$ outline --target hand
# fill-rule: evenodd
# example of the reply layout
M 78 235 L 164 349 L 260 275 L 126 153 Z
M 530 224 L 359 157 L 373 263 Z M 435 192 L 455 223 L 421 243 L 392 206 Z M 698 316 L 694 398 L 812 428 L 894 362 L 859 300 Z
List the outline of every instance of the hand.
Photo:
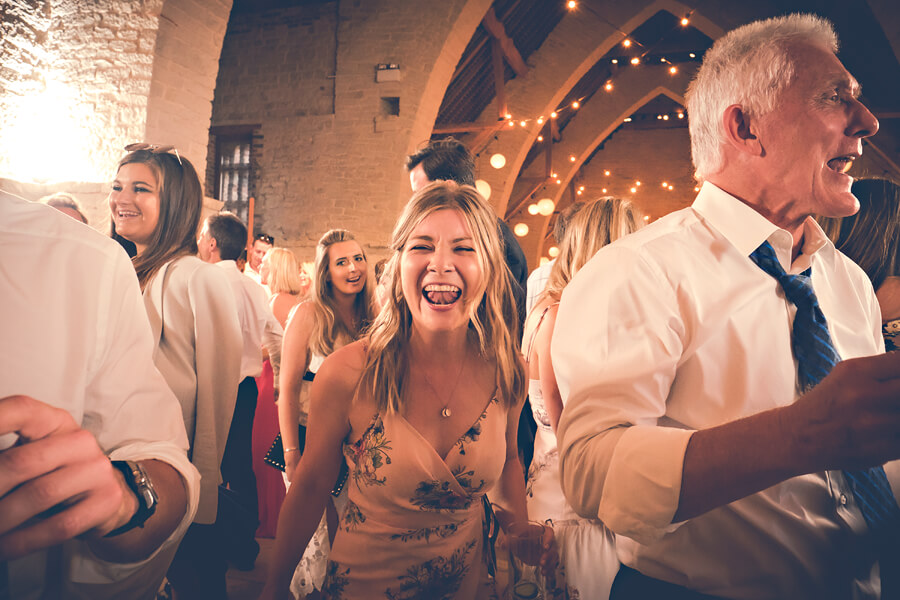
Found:
M 793 434 L 802 456 L 809 456 L 808 472 L 825 469 L 870 467 L 900 457 L 900 352 L 839 362 L 825 379 L 788 409 L 793 416 Z
M 290 451 L 285 451 L 285 472 L 289 482 L 293 482 L 293 475 L 299 462 L 301 455 L 299 450 L 292 450 Z
M 555 539 L 553 528 L 550 526 L 545 526 L 542 540 L 543 544 L 543 550 L 539 564 L 540 564 L 543 575 L 548 577 L 555 573 L 559 560 L 558 548 Z
M 92 434 L 78 426 L 67 412 L 26 396 L 17 395 L 0 398 L 0 435 L 12 433 L 19 435 L 16 444 L 0 453 L 0 560 L 10 560 L 43 548 L 53 546 L 87 532 L 101 536 L 126 523 L 137 510 L 137 500 L 126 488 L 120 473 L 114 469 Z

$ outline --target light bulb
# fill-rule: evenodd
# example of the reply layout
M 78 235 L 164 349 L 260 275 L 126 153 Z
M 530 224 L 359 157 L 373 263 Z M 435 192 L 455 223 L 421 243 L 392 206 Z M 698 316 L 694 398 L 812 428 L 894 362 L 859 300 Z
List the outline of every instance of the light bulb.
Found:
M 552 258 L 556 258 L 559 254 L 559 248 L 556 246 L 551 246 L 547 251 L 548 255 Z
M 523 237 L 527 235 L 529 231 L 529 226 L 525 223 L 520 222 L 514 226 L 513 230 L 516 236 Z
M 638 57 L 633 57 L 630 61 L 632 65 L 638 65 L 640 62 L 640 58 Z
M 490 165 L 496 169 L 500 169 L 504 167 L 506 163 L 506 157 L 501 153 L 494 153 L 490 158 Z
M 489 200 L 491 193 L 491 187 L 487 181 L 479 179 L 475 181 L 475 186 L 477 190 L 485 200 Z
M 537 215 L 539 212 L 539 208 L 537 204 L 535 203 L 531 203 L 527 208 L 528 213 L 531 215 Z
M 555 208 L 555 204 L 553 200 L 549 198 L 544 198 L 539 200 L 537 204 L 539 214 L 543 216 L 548 216 L 552 215 Z

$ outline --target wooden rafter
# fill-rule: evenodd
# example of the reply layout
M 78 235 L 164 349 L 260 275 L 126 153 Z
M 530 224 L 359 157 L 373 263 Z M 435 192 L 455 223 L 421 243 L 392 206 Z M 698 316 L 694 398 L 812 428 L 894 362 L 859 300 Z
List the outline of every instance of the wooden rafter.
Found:
M 513 41 L 507 34 L 504 25 L 498 20 L 493 7 L 489 8 L 482 21 L 482 24 L 491 36 L 499 43 L 503 56 L 506 60 L 517 76 L 523 77 L 528 73 L 528 68 Z
M 505 88 L 505 85 L 502 49 L 499 42 L 495 37 L 491 44 L 495 94 L 498 111 L 498 118 L 503 120 L 508 111 Z

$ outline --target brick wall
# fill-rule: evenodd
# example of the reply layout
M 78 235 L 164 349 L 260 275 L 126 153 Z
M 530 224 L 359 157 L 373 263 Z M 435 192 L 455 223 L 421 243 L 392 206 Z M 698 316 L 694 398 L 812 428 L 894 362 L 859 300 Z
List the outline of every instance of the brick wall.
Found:
M 9 0 L 3 3 L 0 18 L 0 103 L 0 185 L 31 200 L 56 191 L 70 191 L 81 201 L 92 225 L 103 232 L 108 230 L 106 199 L 109 184 L 126 143 L 141 140 L 172 143 L 203 169 L 218 55 L 232 0 L 55 0 L 51 1 Z
M 384 256 L 391 229 L 410 192 L 402 161 L 407 153 L 428 136 L 449 78 L 464 48 L 490 2 L 486 0 L 453 0 L 429 4 L 427 12 L 411 0 L 354 1 L 294 7 L 252 15 L 235 15 L 225 35 L 211 123 L 215 126 L 259 124 L 254 159 L 258 167 L 255 185 L 256 209 L 255 228 L 277 237 L 277 242 L 294 250 L 300 260 L 312 260 L 316 241 L 328 228 L 347 227 L 364 243 L 373 259 Z M 376 83 L 375 72 L 377 63 L 399 63 L 401 81 Z M 388 114 L 391 102 L 399 102 L 399 115 Z

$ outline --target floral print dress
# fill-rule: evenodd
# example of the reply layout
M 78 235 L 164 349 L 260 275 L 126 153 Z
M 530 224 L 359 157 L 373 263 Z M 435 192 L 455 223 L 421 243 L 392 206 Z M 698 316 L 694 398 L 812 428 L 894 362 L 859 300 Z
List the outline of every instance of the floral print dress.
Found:
M 505 438 L 507 410 L 493 397 L 478 419 L 442 459 L 425 438 L 399 414 L 376 415 L 357 443 L 343 447 L 350 474 L 347 482 L 348 502 L 342 515 L 328 565 L 323 596 L 335 599 L 423 599 L 436 600 L 497 598 L 493 580 L 487 573 L 483 535 L 483 497 L 499 479 L 506 459 Z

